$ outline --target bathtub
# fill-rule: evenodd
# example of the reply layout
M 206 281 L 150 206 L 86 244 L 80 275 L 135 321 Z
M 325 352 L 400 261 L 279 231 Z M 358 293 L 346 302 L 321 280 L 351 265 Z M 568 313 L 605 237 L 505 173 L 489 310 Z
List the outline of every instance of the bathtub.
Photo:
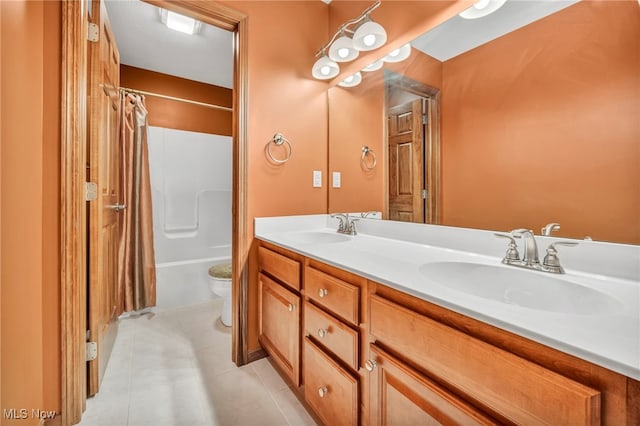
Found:
M 214 257 L 212 258 L 207 258 L 160 263 L 156 264 L 157 305 L 154 309 L 161 310 L 182 307 L 202 303 L 217 297 L 209 289 L 208 269 L 213 265 L 232 261 L 229 257 Z

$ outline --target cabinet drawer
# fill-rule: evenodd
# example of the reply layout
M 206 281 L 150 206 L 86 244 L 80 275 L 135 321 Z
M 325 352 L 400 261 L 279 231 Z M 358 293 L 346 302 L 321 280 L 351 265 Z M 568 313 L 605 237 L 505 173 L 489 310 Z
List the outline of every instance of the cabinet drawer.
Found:
M 305 296 L 319 304 L 351 324 L 355 325 L 359 325 L 359 288 L 332 276 L 311 267 L 305 267 Z
M 259 247 L 258 251 L 260 270 L 265 272 L 281 281 L 285 284 L 296 290 L 300 290 L 300 263 L 274 251 L 263 247 Z
M 370 335 L 404 357 L 418 365 L 430 374 L 449 384 L 480 404 L 496 416 L 517 424 L 536 425 L 540 424 L 559 425 L 600 425 L 600 393 L 581 384 L 531 362 L 451 328 L 373 294 L 369 299 Z
M 332 352 L 353 369 L 358 371 L 358 332 L 343 323 L 310 303 L 304 302 L 304 325 L 306 334 L 311 335 L 323 346 Z
M 375 345 L 370 344 L 370 359 L 375 362 L 370 377 L 370 399 L 369 403 L 371 424 L 380 426 L 407 425 L 463 425 L 467 426 L 478 425 L 496 425 L 499 424 L 475 408 L 424 376 Z
M 260 312 L 259 333 L 260 343 L 271 356 L 274 361 L 296 386 L 299 386 L 300 376 L 299 372 L 300 352 L 300 297 L 260 272 L 259 277 L 259 300 Z
M 358 380 L 341 367 L 312 342 L 309 338 L 305 336 L 303 349 L 304 379 L 304 395 L 307 402 L 325 425 L 358 425 Z

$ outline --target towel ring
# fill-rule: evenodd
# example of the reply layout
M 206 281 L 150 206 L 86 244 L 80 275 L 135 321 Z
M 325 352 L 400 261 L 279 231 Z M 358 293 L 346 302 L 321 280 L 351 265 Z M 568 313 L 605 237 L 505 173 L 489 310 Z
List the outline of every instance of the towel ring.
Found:
M 376 167 L 377 161 L 375 153 L 372 149 L 367 146 L 363 146 L 362 149 L 361 163 L 363 167 L 367 170 L 372 170 Z M 366 160 L 367 156 L 371 156 L 372 160 L 368 164 Z
M 270 141 L 266 144 L 265 149 L 266 153 L 268 157 L 273 163 L 280 164 L 286 163 L 291 157 L 292 153 L 292 148 L 291 144 L 284 135 L 280 133 L 276 133 Z M 271 151 L 271 145 L 272 143 L 278 146 L 285 144 L 288 146 L 288 153 L 284 159 L 278 159 L 274 157 Z

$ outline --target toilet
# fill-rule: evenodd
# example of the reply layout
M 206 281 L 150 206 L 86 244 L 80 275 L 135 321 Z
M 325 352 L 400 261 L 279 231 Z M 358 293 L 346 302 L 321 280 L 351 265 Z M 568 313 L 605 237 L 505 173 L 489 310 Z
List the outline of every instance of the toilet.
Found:
M 230 262 L 226 263 L 222 263 L 211 266 L 208 271 L 210 283 L 210 288 L 212 292 L 223 299 L 223 304 L 221 316 L 221 323 L 229 328 L 232 324 L 231 315 L 231 289 L 232 267 Z

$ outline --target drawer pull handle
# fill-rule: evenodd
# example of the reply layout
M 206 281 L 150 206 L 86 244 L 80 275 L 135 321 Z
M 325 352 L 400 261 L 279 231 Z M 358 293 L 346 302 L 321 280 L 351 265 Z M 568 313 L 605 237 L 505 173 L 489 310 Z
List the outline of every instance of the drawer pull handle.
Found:
M 328 329 L 322 329 L 322 328 L 318 330 L 318 336 L 321 338 L 323 338 L 327 336 L 328 334 Z
M 318 388 L 318 395 L 321 397 L 319 398 L 324 398 L 328 393 L 328 389 L 325 385 L 324 387 Z
M 373 372 L 377 364 L 375 360 L 367 360 L 365 363 L 365 369 L 370 372 Z
M 323 288 L 322 288 L 318 290 L 319 297 L 321 297 L 322 298 L 328 295 L 328 290 Z
M 295 307 L 296 306 L 290 303 L 288 306 L 288 311 L 291 312 L 294 310 Z

